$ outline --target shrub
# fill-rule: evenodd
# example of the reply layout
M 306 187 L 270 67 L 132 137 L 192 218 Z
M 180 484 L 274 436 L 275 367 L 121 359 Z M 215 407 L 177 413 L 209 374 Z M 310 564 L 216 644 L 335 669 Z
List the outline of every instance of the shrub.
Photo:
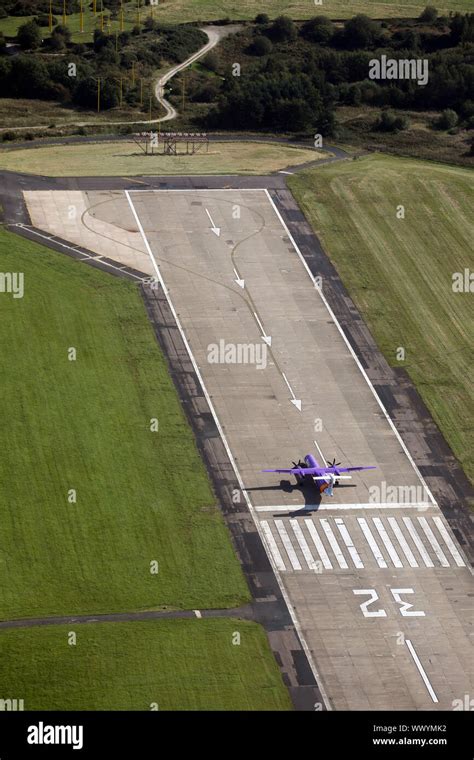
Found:
M 436 20 L 438 16 L 438 11 L 434 6 L 428 5 L 419 16 L 419 20 L 429 24 L 433 24 Z
M 324 16 L 317 16 L 305 22 L 301 29 L 301 36 L 309 41 L 324 45 L 330 42 L 334 34 L 335 28 L 331 20 Z
M 393 113 L 385 109 L 381 114 L 375 125 L 375 129 L 386 132 L 395 132 L 403 130 L 408 127 L 408 119 L 404 116 L 397 116 Z
M 275 19 L 270 29 L 270 35 L 276 42 L 291 41 L 297 37 L 297 29 L 292 19 L 283 15 Z
M 442 130 L 448 130 L 453 128 L 457 125 L 458 121 L 458 115 L 454 110 L 450 109 L 444 109 L 438 118 L 435 122 L 435 128 Z
M 15 140 L 17 136 L 15 132 L 11 131 L 6 131 L 2 133 L 2 139 L 4 142 L 13 141 Z
M 267 55 L 271 53 L 273 46 L 269 38 L 262 35 L 258 35 L 253 41 L 249 47 L 248 52 L 254 55 L 261 56 Z
M 214 51 L 209 51 L 202 61 L 203 66 L 209 70 L 215 72 L 217 72 L 219 68 L 219 58 L 218 54 Z
M 268 15 L 264 13 L 259 13 L 255 18 L 255 23 L 260 25 L 264 25 L 269 24 L 270 20 Z
M 22 49 L 34 49 L 39 47 L 42 40 L 40 27 L 33 21 L 31 21 L 20 26 L 17 33 L 17 40 Z

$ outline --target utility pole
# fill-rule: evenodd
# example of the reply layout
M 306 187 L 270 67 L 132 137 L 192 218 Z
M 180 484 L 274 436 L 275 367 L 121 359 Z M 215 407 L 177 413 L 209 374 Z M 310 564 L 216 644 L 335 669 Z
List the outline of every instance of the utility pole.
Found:
M 83 22 L 83 0 L 80 0 L 80 33 L 83 33 L 84 29 Z
M 97 0 L 93 0 L 93 10 L 94 16 L 96 15 L 97 11 Z

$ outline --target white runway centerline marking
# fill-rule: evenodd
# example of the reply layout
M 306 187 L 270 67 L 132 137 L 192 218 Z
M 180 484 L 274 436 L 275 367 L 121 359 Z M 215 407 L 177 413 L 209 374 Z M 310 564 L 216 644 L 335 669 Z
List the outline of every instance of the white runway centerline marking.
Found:
M 410 640 L 406 639 L 405 642 L 408 648 L 418 670 L 432 699 L 434 703 L 438 703 L 438 699 L 428 678 L 424 670 L 413 646 Z
M 376 560 L 379 567 L 383 568 L 387 568 L 387 564 L 371 531 L 369 527 L 365 518 L 357 518 L 362 531 Z
M 294 570 L 301 570 L 302 568 L 300 563 L 284 525 L 283 521 L 279 520 L 275 520 L 275 525 L 277 529 L 291 564 Z
M 458 567 L 465 567 L 465 563 L 460 553 L 457 549 L 455 545 L 448 532 L 448 531 L 440 517 L 435 516 L 433 519 L 450 552 L 452 555 Z
M 337 525 L 342 538 L 350 554 L 356 568 L 363 569 L 364 565 L 356 549 L 344 522 L 341 518 L 336 518 L 335 521 L 336 525 Z

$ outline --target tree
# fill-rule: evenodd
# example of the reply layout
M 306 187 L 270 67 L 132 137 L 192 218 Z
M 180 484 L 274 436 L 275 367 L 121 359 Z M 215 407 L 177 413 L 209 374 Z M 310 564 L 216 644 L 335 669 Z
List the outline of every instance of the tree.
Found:
M 448 130 L 453 128 L 457 125 L 458 121 L 458 115 L 454 110 L 450 109 L 444 109 L 438 118 L 435 122 L 436 129 L 444 130 Z
M 428 5 L 419 16 L 419 20 L 429 24 L 433 24 L 436 20 L 438 16 L 438 11 L 434 6 Z
M 270 32 L 272 38 L 277 42 L 290 41 L 296 39 L 297 33 L 297 28 L 291 18 L 283 15 L 275 19 L 275 20 L 271 27 Z
M 354 17 L 346 21 L 344 27 L 344 34 L 347 46 L 354 49 L 361 48 L 366 49 L 372 47 L 376 38 L 379 33 L 379 27 L 372 19 L 363 14 L 359 14 Z
M 264 25 L 269 24 L 270 20 L 268 15 L 264 13 L 259 13 L 255 18 L 255 23 L 260 25 Z
M 254 40 L 249 47 L 249 52 L 254 55 L 261 56 L 267 55 L 272 52 L 273 46 L 269 38 L 262 35 L 258 35 Z
M 406 129 L 408 126 L 408 119 L 404 116 L 397 116 L 393 113 L 384 109 L 375 125 L 375 129 L 386 132 L 395 132 Z
M 215 73 L 219 70 L 219 57 L 217 53 L 212 50 L 205 57 L 202 61 L 203 66 L 209 70 Z
M 53 30 L 52 35 L 62 37 L 65 43 L 69 43 L 71 40 L 71 32 L 68 27 L 61 24 L 57 24 Z
M 17 33 L 17 40 L 22 49 L 35 49 L 40 46 L 42 39 L 40 27 L 33 21 L 31 21 L 20 26 Z
M 301 36 L 306 39 L 312 42 L 323 45 L 328 44 L 334 35 L 335 28 L 331 20 L 324 16 L 317 16 L 305 22 L 301 29 Z

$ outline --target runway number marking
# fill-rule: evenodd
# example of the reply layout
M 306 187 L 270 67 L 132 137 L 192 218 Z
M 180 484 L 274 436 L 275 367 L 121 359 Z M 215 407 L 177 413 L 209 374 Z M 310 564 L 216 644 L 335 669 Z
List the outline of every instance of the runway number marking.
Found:
M 356 595 L 369 595 L 372 597 L 370 599 L 360 604 L 360 608 L 365 618 L 366 617 L 387 617 L 387 613 L 382 609 L 374 611 L 368 611 L 366 607 L 379 599 L 377 592 L 373 589 L 358 589 L 352 591 Z
M 401 599 L 400 594 L 415 594 L 414 589 L 410 588 L 395 589 L 391 588 L 391 592 L 396 602 L 401 605 L 400 612 L 402 616 L 425 616 L 425 611 L 407 611 L 413 606 L 411 603 L 405 602 Z
M 401 594 L 415 594 L 414 588 L 389 588 L 395 601 L 400 605 L 400 614 L 405 617 L 412 616 L 425 616 L 425 612 L 420 610 L 410 610 L 414 605 L 401 599 Z M 376 589 L 353 589 L 353 595 L 368 595 L 372 597 L 359 605 L 364 617 L 387 617 L 387 612 L 383 609 L 379 609 L 375 611 L 368 611 L 368 606 L 372 604 L 379 599 Z

